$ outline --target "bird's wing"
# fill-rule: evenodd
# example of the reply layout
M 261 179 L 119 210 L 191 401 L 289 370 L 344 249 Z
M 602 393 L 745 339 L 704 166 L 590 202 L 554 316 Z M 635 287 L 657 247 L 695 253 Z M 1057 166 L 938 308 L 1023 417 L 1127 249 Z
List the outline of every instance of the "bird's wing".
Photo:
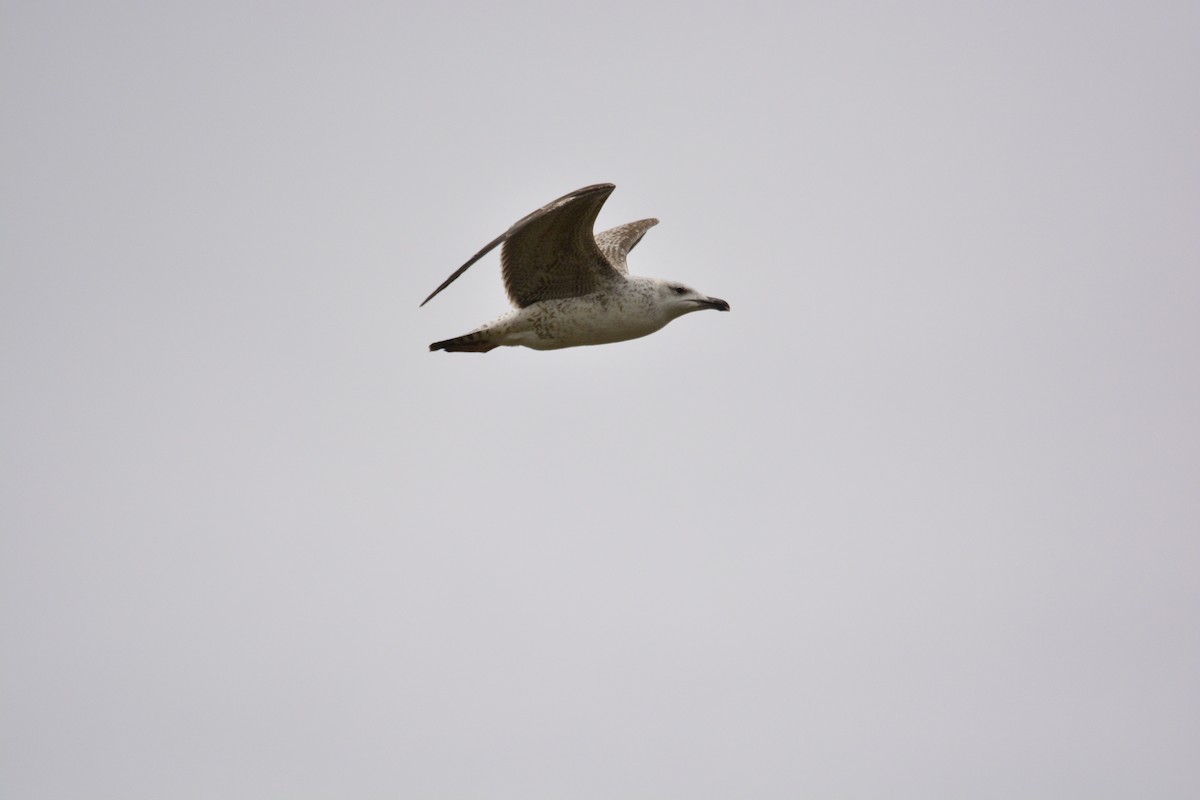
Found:
M 511 228 L 503 244 L 501 260 L 506 289 L 511 302 L 519 308 L 544 300 L 581 296 L 595 291 L 621 277 L 598 248 L 594 233 L 595 220 L 602 206 L 615 187 L 611 184 L 598 184 L 571 193 L 528 216 Z
M 448 286 L 472 265 L 498 245 L 503 245 L 501 258 L 506 289 L 511 301 L 520 308 L 541 300 L 577 296 L 595 291 L 606 283 L 621 277 L 597 246 L 593 232 L 595 220 L 603 203 L 615 188 L 614 184 L 598 184 L 574 191 L 529 214 L 487 245 L 442 283 L 421 305 L 426 303 Z
M 648 229 L 658 224 L 659 220 L 651 218 L 629 223 L 609 229 L 595 236 L 597 245 L 612 266 L 623 274 L 628 274 L 626 256 L 642 238 Z

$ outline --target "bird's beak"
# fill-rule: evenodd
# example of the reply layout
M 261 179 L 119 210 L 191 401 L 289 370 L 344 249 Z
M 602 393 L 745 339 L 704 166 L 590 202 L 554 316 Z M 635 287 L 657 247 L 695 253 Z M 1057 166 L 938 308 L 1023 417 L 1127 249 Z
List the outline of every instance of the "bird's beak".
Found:
M 711 308 L 720 311 L 729 311 L 730 307 L 729 303 L 719 298 L 708 297 L 703 299 L 698 299 L 693 301 L 705 308 Z

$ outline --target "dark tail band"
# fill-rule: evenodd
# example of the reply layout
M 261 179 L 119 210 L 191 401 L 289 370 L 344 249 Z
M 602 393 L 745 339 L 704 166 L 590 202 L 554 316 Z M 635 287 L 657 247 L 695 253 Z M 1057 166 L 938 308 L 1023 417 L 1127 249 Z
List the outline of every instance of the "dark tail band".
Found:
M 429 348 L 431 352 L 440 350 L 448 352 L 476 352 L 485 353 L 495 348 L 496 344 L 486 340 L 487 335 L 477 332 L 430 344 Z

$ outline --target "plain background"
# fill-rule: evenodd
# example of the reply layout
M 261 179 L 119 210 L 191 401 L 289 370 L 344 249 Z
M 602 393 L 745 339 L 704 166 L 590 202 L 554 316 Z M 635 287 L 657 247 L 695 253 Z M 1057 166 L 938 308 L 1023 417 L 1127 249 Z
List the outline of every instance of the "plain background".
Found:
M 0 7 L 0 414 L 0 792 L 11 798 L 1192 798 L 1200 796 L 1200 87 L 1200 9 L 1190 2 L 517 3 L 4 2 Z M 732 303 L 732 314 L 692 314 L 645 340 L 555 352 L 427 353 L 427 343 L 463 333 L 507 309 L 494 255 L 422 310 L 416 305 L 454 268 L 519 217 L 565 192 L 603 180 L 618 184 L 599 225 L 661 217 L 631 258 L 632 272 L 683 281 Z

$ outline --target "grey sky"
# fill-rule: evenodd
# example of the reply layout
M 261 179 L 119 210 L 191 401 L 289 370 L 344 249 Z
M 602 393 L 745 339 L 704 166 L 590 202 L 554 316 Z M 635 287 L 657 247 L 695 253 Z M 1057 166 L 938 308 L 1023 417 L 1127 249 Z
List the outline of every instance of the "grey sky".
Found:
M 0 271 L 0 793 L 19 798 L 1192 798 L 1200 795 L 1200 374 L 1200 13 L 1194 3 L 610 4 L 332 3 L 6 3 L 0 15 Z M 497 258 L 484 260 L 424 309 L 416 305 L 453 269 L 523 214 L 568 191 L 603 180 L 618 184 L 599 225 L 660 217 L 630 259 L 631 272 L 683 281 L 731 302 L 732 313 L 689 315 L 649 338 L 597 348 L 442 355 L 425 349 L 505 310 Z

